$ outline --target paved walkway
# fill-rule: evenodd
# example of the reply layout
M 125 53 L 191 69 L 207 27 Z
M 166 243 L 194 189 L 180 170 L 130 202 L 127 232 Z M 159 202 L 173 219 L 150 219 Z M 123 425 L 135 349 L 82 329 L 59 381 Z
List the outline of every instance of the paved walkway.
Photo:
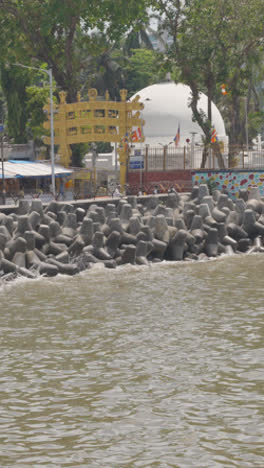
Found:
M 53 200 L 53 195 L 50 193 L 45 193 L 43 194 L 42 194 L 38 197 L 34 197 L 34 195 L 32 194 L 26 194 L 23 198 L 30 201 L 35 199 L 39 199 L 40 200 L 44 203 L 48 203 Z M 60 197 L 58 201 L 70 201 L 74 199 L 72 192 L 66 192 L 63 199 Z M 6 196 L 6 205 L 11 205 L 18 204 L 18 202 L 19 198 L 16 199 L 14 198 Z M 0 206 L 2 203 L 2 198 L 0 194 Z

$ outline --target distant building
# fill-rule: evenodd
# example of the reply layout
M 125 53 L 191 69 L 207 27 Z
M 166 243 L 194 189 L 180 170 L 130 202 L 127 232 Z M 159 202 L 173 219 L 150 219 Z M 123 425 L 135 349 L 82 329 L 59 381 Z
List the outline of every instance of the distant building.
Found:
M 17 160 L 30 161 L 34 161 L 36 158 L 36 152 L 32 141 L 28 143 L 22 144 L 12 144 L 8 143 L 4 144 L 4 160 Z

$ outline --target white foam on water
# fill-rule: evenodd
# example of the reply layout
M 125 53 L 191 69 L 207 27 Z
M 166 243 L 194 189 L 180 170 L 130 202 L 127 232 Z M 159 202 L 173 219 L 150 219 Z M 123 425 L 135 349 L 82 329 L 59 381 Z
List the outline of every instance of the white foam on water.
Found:
M 216 257 L 209 257 L 198 260 L 178 261 L 172 261 L 164 260 L 160 262 L 151 262 L 147 265 L 126 264 L 118 266 L 114 269 L 105 267 L 103 263 L 100 262 L 93 264 L 91 268 L 86 269 L 74 276 L 62 274 L 59 274 L 53 277 L 48 277 L 43 275 L 39 275 L 32 279 L 20 275 L 13 280 L 0 279 L 0 291 L 9 291 L 17 286 L 35 284 L 41 282 L 42 284 L 51 285 L 74 281 L 75 283 L 77 277 L 86 278 L 92 277 L 93 278 L 100 277 L 102 275 L 112 277 L 118 276 L 125 274 L 134 274 L 158 269 L 169 268 L 175 269 L 175 265 L 179 268 L 185 268 L 191 265 L 199 265 L 203 263 L 214 262 L 225 262 L 244 257 L 250 254 L 244 253 L 240 253 L 238 254 L 234 253 L 233 255 L 227 254 L 222 254 Z M 249 255 L 251 256 L 262 256 L 262 253 L 254 252 Z

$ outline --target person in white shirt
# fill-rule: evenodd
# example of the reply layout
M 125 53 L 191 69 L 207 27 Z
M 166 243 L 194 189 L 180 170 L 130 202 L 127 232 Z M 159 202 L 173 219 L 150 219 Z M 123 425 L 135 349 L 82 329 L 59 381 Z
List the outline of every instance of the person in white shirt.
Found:
M 121 195 L 120 191 L 118 187 L 116 187 L 113 193 L 113 197 L 121 197 Z

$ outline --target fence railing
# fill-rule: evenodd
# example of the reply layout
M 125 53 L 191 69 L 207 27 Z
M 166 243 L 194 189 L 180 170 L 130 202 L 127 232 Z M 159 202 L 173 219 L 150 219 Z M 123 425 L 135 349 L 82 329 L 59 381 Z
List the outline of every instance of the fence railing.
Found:
M 143 164 L 141 168 L 147 172 L 154 171 L 161 171 L 183 169 L 200 169 L 201 167 L 203 151 L 203 147 L 199 145 L 194 147 L 189 146 L 179 147 L 177 148 L 168 146 L 150 147 L 145 147 L 141 152 L 141 156 L 143 160 Z M 229 146 L 228 151 L 224 151 L 222 154 L 224 165 L 226 169 L 231 168 L 243 169 L 252 168 L 264 168 L 264 149 L 257 149 L 253 147 L 245 148 L 247 147 Z M 206 169 L 220 169 L 218 159 L 212 149 L 209 149 L 209 152 L 205 166 Z

